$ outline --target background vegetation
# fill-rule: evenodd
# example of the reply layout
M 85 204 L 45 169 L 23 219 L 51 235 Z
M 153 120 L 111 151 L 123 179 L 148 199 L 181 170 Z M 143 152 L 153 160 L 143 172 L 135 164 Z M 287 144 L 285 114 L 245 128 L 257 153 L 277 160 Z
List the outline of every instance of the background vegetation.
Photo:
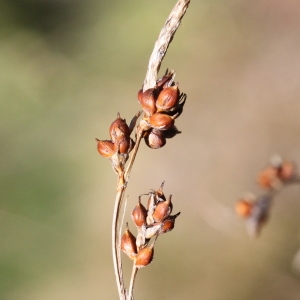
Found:
M 143 82 L 149 57 L 158 34 L 175 1 L 17 0 L 1 0 L 0 5 L 0 138 L 1 142 L 0 185 L 0 298 L 6 300 L 117 299 L 112 263 L 110 230 L 116 179 L 109 162 L 98 155 L 94 138 L 108 139 L 108 127 L 118 112 L 129 121 L 139 108 L 136 95 Z M 269 223 L 258 240 L 252 240 L 247 236 L 244 222 L 235 216 L 233 209 L 236 199 L 248 191 L 258 191 L 254 177 L 275 152 L 300 164 L 299 153 L 300 105 L 299 98 L 300 56 L 300 8 L 297 1 L 193 0 L 161 68 L 175 68 L 181 88 L 189 96 L 184 113 L 176 124 L 183 133 L 170 141 L 160 150 L 151 150 L 143 144 L 133 170 L 130 184 L 128 210 L 124 221 L 130 221 L 129 211 L 136 204 L 137 196 L 159 186 L 164 179 L 166 195 L 173 194 L 175 212 L 182 212 L 176 224 L 176 230 L 157 242 L 154 263 L 140 272 L 136 284 L 136 299 L 191 299 L 222 300 L 299 299 L 300 283 L 298 274 L 299 222 L 300 200 L 299 187 L 290 187 L 277 197 Z M 125 272 L 129 272 L 130 263 L 125 260 Z

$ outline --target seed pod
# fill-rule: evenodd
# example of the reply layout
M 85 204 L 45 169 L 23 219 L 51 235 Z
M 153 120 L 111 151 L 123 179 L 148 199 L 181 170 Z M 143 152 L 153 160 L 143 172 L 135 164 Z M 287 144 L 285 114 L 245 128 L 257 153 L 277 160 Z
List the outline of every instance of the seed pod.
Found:
M 179 117 L 183 111 L 183 107 L 184 107 L 186 101 L 187 95 L 182 93 L 179 98 L 179 103 L 176 107 L 171 110 L 166 112 L 169 115 L 174 117 L 174 119 L 175 119 Z
M 134 141 L 130 138 L 125 138 L 119 137 L 116 142 L 115 145 L 115 152 L 117 152 L 123 154 L 127 154 L 133 149 L 134 145 Z
M 144 137 L 146 145 L 151 148 L 154 149 L 158 149 L 162 147 L 166 144 L 166 139 L 164 135 L 163 131 L 152 129 L 152 130 L 147 132 L 145 137 Z
M 235 210 L 237 214 L 241 217 L 246 218 L 250 216 L 253 208 L 253 203 L 245 199 L 241 199 L 236 203 L 235 208 Z
M 157 99 L 156 104 L 157 110 L 158 112 L 163 111 L 168 111 L 174 108 L 176 108 L 179 103 L 179 96 L 180 92 L 178 86 L 176 85 L 174 86 L 168 87 L 163 89 L 160 93 Z
M 107 140 L 102 140 L 96 139 L 97 143 L 97 148 L 100 155 L 106 158 L 110 158 L 115 152 L 115 146 L 111 141 Z
M 121 248 L 124 253 L 131 259 L 134 259 L 136 256 L 137 250 L 136 243 L 136 239 L 133 234 L 129 231 L 128 226 L 127 228 L 121 239 Z
M 266 189 L 272 189 L 281 187 L 281 182 L 279 178 L 278 177 L 278 168 L 273 166 L 269 166 L 259 173 L 258 178 L 257 180 L 260 186 Z
M 155 105 L 158 94 L 158 90 L 155 88 L 151 88 L 140 94 L 139 92 L 138 97 L 138 99 L 142 107 L 142 108 L 146 115 L 150 116 L 154 114 L 156 111 L 156 105 Z
M 174 228 L 175 224 L 175 220 L 180 214 L 180 212 L 175 215 L 171 216 L 170 216 L 164 221 L 161 227 L 160 234 L 162 234 L 166 233 L 170 231 Z
M 157 222 L 162 222 L 169 216 L 172 211 L 173 206 L 171 202 L 172 195 L 170 195 L 168 200 L 159 202 L 156 206 L 156 207 L 153 214 L 153 219 Z
M 137 268 L 141 268 L 146 266 L 151 263 L 151 262 L 153 259 L 154 251 L 153 246 L 154 248 L 154 244 L 150 245 L 152 246 L 147 246 L 139 250 L 136 257 L 135 263 L 135 267 Z
M 166 114 L 160 113 L 156 113 L 148 118 L 150 124 L 152 128 L 160 130 L 167 130 L 171 128 L 174 124 L 174 118 Z
M 131 214 L 131 216 L 133 221 L 137 227 L 142 227 L 140 226 L 146 225 L 147 211 L 146 209 L 141 202 L 141 197 L 139 197 L 139 200 L 137 204 L 133 210 Z
M 296 174 L 296 168 L 294 164 L 292 162 L 288 161 L 283 161 L 281 165 L 278 170 L 278 177 L 284 182 L 286 182 L 295 178 Z
M 126 123 L 125 119 L 122 119 L 118 113 L 117 119 L 110 125 L 109 131 L 112 141 L 113 142 L 115 143 L 118 139 L 122 139 L 121 140 L 125 137 L 127 140 L 130 136 L 130 130 L 127 124 Z

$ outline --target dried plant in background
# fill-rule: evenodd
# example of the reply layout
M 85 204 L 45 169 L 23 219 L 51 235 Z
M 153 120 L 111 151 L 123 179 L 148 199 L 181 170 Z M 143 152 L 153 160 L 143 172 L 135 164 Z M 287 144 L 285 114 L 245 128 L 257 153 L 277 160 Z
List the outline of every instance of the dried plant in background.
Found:
M 189 4 L 191 0 L 179 0 L 171 12 L 164 25 L 156 42 L 149 61 L 146 77 L 142 88 L 138 93 L 138 100 L 143 110 L 136 114 L 128 125 L 119 113 L 109 128 L 110 140 L 102 140 L 96 139 L 98 152 L 102 156 L 111 160 L 113 169 L 118 176 L 117 189 L 112 225 L 112 246 L 114 267 L 119 296 L 123 300 L 129 300 L 133 299 L 134 284 L 138 269 L 147 266 L 153 260 L 154 246 L 158 236 L 173 229 L 176 217 L 180 214 L 171 215 L 173 205 L 170 196 L 166 198 L 163 192 L 163 183 L 158 190 L 151 190 L 146 208 L 141 202 L 141 196 L 131 215 L 137 229 L 136 238 L 131 232 L 127 223 L 125 233 L 121 236 L 122 227 L 121 216 L 121 210 L 132 167 L 142 138 L 147 146 L 153 149 L 158 149 L 164 146 L 167 140 L 173 138 L 180 132 L 175 126 L 175 120 L 181 115 L 186 99 L 186 94 L 180 92 L 178 84 L 174 82 L 175 72 L 167 70 L 161 78 L 157 79 L 160 66 L 175 33 L 179 26 Z M 129 289 L 125 288 L 123 276 L 121 249 L 133 262 L 133 267 Z M 151 237 L 154 241 L 149 245 Z M 136 136 L 131 138 L 132 133 Z
M 300 178 L 295 165 L 293 162 L 284 160 L 279 156 L 275 156 L 270 159 L 270 164 L 259 173 L 257 179 L 258 185 L 265 191 L 257 196 L 250 194 L 238 200 L 235 206 L 236 213 L 247 220 L 247 228 L 248 234 L 252 237 L 257 237 L 260 233 L 262 228 L 266 223 L 269 218 L 270 212 L 275 196 L 284 188 L 291 184 L 300 183 Z

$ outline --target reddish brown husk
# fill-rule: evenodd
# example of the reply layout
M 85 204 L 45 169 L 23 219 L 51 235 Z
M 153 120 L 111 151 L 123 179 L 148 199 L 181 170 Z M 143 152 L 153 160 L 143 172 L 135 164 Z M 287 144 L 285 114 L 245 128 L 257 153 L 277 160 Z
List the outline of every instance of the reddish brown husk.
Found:
M 146 208 L 143 205 L 140 201 L 140 197 L 138 203 L 133 210 L 131 214 L 132 219 L 136 226 L 139 227 L 140 227 L 146 224 L 147 212 Z
M 179 103 L 179 97 L 180 93 L 179 89 L 177 85 L 169 87 L 168 87 L 162 90 L 159 95 L 156 102 L 156 106 L 159 112 L 160 111 L 168 111 L 176 107 Z
M 122 140 L 125 136 L 126 139 L 130 137 L 130 130 L 127 124 L 126 123 L 125 119 L 122 119 L 119 114 L 117 118 L 117 119 L 112 123 L 109 129 L 109 133 L 111 137 L 112 141 L 113 142 L 117 142 L 115 141 L 121 138 Z
M 151 262 L 153 259 L 154 252 L 153 245 L 149 246 L 145 246 L 147 247 L 140 249 L 138 253 L 137 254 L 135 262 L 135 267 L 140 268 L 144 267 L 151 263 Z
M 162 222 L 169 216 L 172 211 L 172 206 L 173 206 L 171 202 L 171 194 L 168 200 L 159 202 L 156 207 L 153 214 L 153 219 L 157 222 Z
M 136 256 L 137 250 L 136 243 L 136 239 L 134 235 L 130 232 L 128 228 L 127 228 L 121 239 L 121 248 L 124 253 L 131 259 L 134 259 Z
M 149 117 L 149 122 L 152 128 L 154 128 L 160 130 L 167 130 L 171 128 L 174 124 L 174 119 L 170 116 L 166 114 L 160 113 L 155 113 L 155 114 Z
M 146 115 L 150 116 L 154 114 L 156 111 L 156 101 L 158 94 L 158 90 L 154 88 L 150 88 L 141 94 L 139 92 L 138 97 L 138 99 L 142 107 L 142 108 Z
M 111 142 L 113 141 L 105 140 L 100 140 L 96 139 L 97 143 L 97 148 L 100 155 L 106 158 L 110 158 L 115 152 L 115 145 Z

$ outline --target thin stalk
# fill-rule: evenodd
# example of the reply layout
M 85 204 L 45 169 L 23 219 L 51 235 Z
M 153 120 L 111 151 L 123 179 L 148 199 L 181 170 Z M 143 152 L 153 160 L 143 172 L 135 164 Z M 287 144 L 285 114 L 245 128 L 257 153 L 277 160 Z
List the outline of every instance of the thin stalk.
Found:
M 126 300 L 126 293 L 123 276 L 121 256 L 121 248 L 120 243 L 121 237 L 119 225 L 120 213 L 123 201 L 124 196 L 132 167 L 138 151 L 139 145 L 141 141 L 143 132 L 140 129 L 137 134 L 136 142 L 131 155 L 129 159 L 128 164 L 126 171 L 119 175 L 118 179 L 117 190 L 114 209 L 113 213 L 112 230 L 112 238 L 113 260 L 115 274 L 118 290 L 120 300 Z M 125 183 L 123 182 L 125 177 Z
M 126 300 L 126 294 L 124 286 L 124 282 L 123 277 L 121 261 L 120 256 L 120 249 L 119 245 L 120 235 L 118 228 L 118 222 L 120 214 L 120 209 L 122 204 L 123 196 L 125 191 L 125 187 L 123 184 L 122 186 L 117 192 L 113 214 L 112 229 L 112 239 L 113 261 L 115 273 L 115 274 L 118 290 L 120 300 Z
M 139 268 L 137 268 L 133 265 L 131 277 L 130 282 L 128 296 L 128 300 L 133 300 L 133 293 L 134 285 L 138 269 Z

